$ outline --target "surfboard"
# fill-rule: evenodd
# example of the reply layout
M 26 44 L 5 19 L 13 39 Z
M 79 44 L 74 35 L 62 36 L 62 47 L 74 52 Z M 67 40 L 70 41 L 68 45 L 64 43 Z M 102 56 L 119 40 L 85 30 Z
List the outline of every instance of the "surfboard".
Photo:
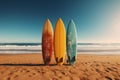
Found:
M 70 20 L 69 24 L 68 25 L 66 39 L 67 47 L 67 51 L 68 61 L 70 64 L 74 64 L 76 60 L 77 46 L 77 36 L 76 27 L 73 20 Z
M 66 51 L 66 32 L 64 24 L 61 18 L 59 18 L 56 24 L 54 32 L 54 49 L 55 59 L 58 65 L 62 65 L 64 63 Z
M 43 28 L 42 39 L 42 52 L 43 60 L 46 65 L 50 64 L 50 62 L 52 57 L 53 45 L 53 32 L 52 25 L 49 19 L 47 19 L 45 23 Z

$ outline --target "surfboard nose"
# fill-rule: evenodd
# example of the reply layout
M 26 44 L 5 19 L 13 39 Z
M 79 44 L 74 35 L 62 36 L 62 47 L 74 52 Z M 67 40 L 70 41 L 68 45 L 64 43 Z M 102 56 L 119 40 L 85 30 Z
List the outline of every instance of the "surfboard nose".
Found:
M 59 17 L 58 22 L 63 22 L 61 18 L 60 19 Z
M 69 22 L 69 24 L 75 24 L 72 18 Z
M 65 26 L 63 21 L 62 18 L 59 18 L 56 24 L 61 24 Z M 59 25 L 59 27 L 60 27 L 60 26 Z
M 72 20 L 71 18 L 70 23 L 74 23 L 73 18 Z
M 50 19 L 48 17 L 46 20 L 46 23 L 50 23 Z

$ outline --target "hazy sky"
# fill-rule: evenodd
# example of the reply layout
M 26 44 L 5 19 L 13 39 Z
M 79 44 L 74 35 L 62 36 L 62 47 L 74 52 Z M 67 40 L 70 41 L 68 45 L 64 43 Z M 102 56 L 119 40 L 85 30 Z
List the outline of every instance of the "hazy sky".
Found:
M 41 42 L 42 31 L 45 20 L 48 18 L 51 20 L 53 27 L 55 27 L 56 22 L 59 17 L 60 17 L 63 19 L 66 29 L 70 19 L 73 19 L 76 25 L 77 29 L 78 37 L 78 41 L 81 42 L 120 42 L 120 0 L 0 0 L 0 43 L 7 42 Z

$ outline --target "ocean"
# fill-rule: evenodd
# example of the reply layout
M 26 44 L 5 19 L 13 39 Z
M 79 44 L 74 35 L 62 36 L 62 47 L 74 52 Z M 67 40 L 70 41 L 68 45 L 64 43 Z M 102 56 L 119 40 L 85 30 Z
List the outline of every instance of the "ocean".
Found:
M 41 43 L 0 43 L 0 54 L 18 54 L 31 53 L 40 53 L 41 51 Z
M 78 43 L 77 46 L 77 52 L 80 54 L 97 54 L 101 55 L 110 54 L 120 54 L 120 43 Z M 20 54 L 29 53 L 27 54 L 32 53 L 41 53 L 42 48 L 41 47 L 41 43 L 0 43 L 0 54 Z

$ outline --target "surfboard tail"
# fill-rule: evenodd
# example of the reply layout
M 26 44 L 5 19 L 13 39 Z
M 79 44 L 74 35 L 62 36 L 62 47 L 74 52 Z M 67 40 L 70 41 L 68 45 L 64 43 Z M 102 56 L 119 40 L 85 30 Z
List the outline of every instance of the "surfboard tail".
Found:
M 76 60 L 76 57 L 74 56 L 72 57 L 68 56 L 68 61 L 70 64 L 74 64 Z

